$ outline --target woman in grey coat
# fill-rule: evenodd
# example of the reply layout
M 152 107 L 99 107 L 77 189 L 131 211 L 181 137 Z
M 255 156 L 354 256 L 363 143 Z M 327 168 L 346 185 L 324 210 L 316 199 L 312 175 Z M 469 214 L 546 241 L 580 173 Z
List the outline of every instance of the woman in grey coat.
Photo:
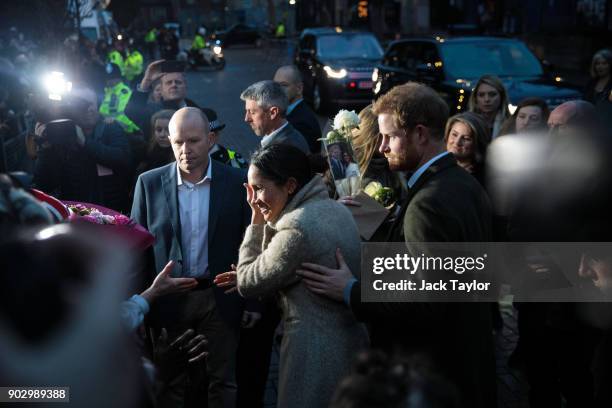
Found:
M 360 271 L 360 242 L 357 228 L 349 211 L 342 205 L 329 198 L 325 184 L 320 176 L 312 174 L 307 156 L 295 147 L 276 143 L 254 154 L 248 174 L 247 198 L 252 210 L 252 221 L 246 232 L 241 246 L 237 271 L 217 278 L 217 283 L 236 278 L 238 289 L 242 296 L 252 298 L 277 294 L 283 316 L 284 333 L 281 345 L 278 406 L 283 408 L 306 407 L 310 408 L 327 407 L 338 383 L 348 372 L 357 353 L 369 345 L 365 326 L 356 321 L 345 305 L 314 294 L 305 287 L 295 272 L 304 261 L 336 267 L 336 248 L 340 249 L 352 271 Z

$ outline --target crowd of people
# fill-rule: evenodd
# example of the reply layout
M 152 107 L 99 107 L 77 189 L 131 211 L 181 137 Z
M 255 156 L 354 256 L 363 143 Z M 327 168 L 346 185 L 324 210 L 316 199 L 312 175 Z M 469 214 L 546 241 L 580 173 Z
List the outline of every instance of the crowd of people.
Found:
M 278 407 L 497 407 L 494 335 L 501 327 L 499 308 L 491 303 L 363 302 L 361 295 L 361 236 L 350 209 L 361 205 L 354 194 L 339 196 L 334 178 L 358 177 L 357 192 L 374 181 L 391 190 L 394 205 L 369 242 L 611 241 L 609 224 L 612 193 L 610 158 L 611 53 L 604 49 L 593 56 L 592 76 L 583 101 L 569 101 L 552 108 L 539 98 L 525 98 L 511 115 L 503 82 L 492 74 L 481 77 L 470 96 L 469 111 L 451 116 L 446 102 L 428 86 L 413 82 L 395 87 L 359 113 L 360 124 L 351 137 L 352 153 L 330 148 L 327 160 L 318 119 L 303 99 L 303 80 L 295 65 L 280 66 L 273 77 L 248 86 L 240 96 L 246 121 L 262 142 L 249 160 L 218 142 L 225 125 L 212 107 L 202 107 L 190 99 L 185 72 L 155 59 L 145 67 L 128 42 L 116 43 L 113 50 L 85 65 L 103 67 L 104 91 L 84 73 L 61 105 L 46 100 L 33 132 L 32 179 L 16 174 L 0 176 L 0 255 L 4 329 L 31 346 L 63 333 L 75 350 L 56 355 L 67 361 L 92 346 L 101 354 L 93 360 L 75 359 L 60 378 L 72 387 L 76 403 L 98 398 L 92 383 L 78 377 L 77 371 L 96 372 L 99 389 L 116 389 L 89 406 L 262 407 L 273 342 L 280 336 Z M 612 372 L 612 322 L 607 304 L 594 304 L 594 311 L 573 303 L 518 303 L 520 340 L 510 363 L 526 372 L 531 406 L 608 407 L 612 402 L 609 386 Z M 67 223 L 58 200 L 99 205 L 126 214 L 155 238 L 147 248 L 135 249 L 118 238 L 106 243 L 96 226 Z M 612 258 L 605 254 L 584 254 L 577 274 L 607 294 L 612 290 Z M 9 382 L 35 385 L 42 376 L 19 369 L 15 344 L 2 340 L 0 378 Z M 547 146 L 537 163 L 522 163 L 532 156 L 508 142 L 526 138 Z M 509 187 L 496 184 L 497 176 L 521 169 L 539 169 Z M 86 311 L 98 320 L 90 327 L 67 324 L 87 317 L 73 311 Z M 2 91 L 2 126 L 11 131 L 5 108 L 9 93 Z M 23 40 L 16 36 L 8 47 L 22 52 Z M 563 160 L 575 146 L 579 156 L 576 161 Z M 492 148 L 506 159 L 493 162 Z M 3 61 L 5 70 L 18 61 Z M 54 383 L 52 370 L 44 384 Z

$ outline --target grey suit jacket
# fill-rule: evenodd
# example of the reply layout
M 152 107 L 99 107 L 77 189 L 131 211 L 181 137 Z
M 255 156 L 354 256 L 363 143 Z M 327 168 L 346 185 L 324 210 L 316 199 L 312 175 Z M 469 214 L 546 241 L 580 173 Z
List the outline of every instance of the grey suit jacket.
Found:
M 303 135 L 299 132 L 289 123 L 282 130 L 271 138 L 262 141 L 262 147 L 266 147 L 273 144 L 279 143 L 283 143 L 287 144 L 292 145 L 298 148 L 308 155 L 310 154 L 310 148 Z
M 153 248 L 154 269 L 148 271 L 150 281 L 166 264 L 169 260 L 182 261 L 181 228 L 178 205 L 177 168 L 175 161 L 165 166 L 140 174 L 136 184 L 131 216 L 135 221 L 149 230 L 155 237 Z M 250 208 L 247 203 L 245 190 L 242 184 L 247 180 L 244 170 L 232 168 L 211 160 L 212 171 L 208 228 L 209 270 L 212 278 L 220 273 L 229 271 L 232 263 L 237 264 L 239 248 L 246 228 L 250 223 Z M 219 312 L 224 318 L 232 323 L 237 323 L 241 316 L 244 301 L 236 294 L 226 295 L 220 288 L 213 286 Z M 157 315 L 161 314 L 169 318 L 178 311 L 173 304 L 177 302 L 171 295 L 156 302 L 155 308 L 159 309 Z M 181 276 L 181 262 L 177 262 L 172 276 Z

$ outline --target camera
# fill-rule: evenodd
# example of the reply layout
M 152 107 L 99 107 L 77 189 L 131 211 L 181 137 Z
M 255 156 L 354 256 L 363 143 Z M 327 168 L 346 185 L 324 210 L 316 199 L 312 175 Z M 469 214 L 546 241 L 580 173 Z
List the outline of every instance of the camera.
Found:
M 45 124 L 45 129 L 41 135 L 40 143 L 47 143 L 51 145 L 71 147 L 76 145 L 77 135 L 75 121 L 85 113 L 88 107 L 88 102 L 72 94 L 72 84 L 64 78 L 64 73 L 53 71 L 43 79 L 43 87 L 34 95 L 33 102 L 33 110 L 36 121 Z

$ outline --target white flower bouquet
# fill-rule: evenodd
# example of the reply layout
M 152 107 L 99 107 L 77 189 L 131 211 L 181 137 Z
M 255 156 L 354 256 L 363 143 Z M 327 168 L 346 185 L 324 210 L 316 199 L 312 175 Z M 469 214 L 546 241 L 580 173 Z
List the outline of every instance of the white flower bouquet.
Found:
M 333 130 L 327 133 L 325 140 L 326 144 L 330 144 L 340 142 L 349 142 L 352 135 L 352 130 L 359 127 L 360 119 L 355 111 L 340 110 L 334 118 L 333 123 Z

